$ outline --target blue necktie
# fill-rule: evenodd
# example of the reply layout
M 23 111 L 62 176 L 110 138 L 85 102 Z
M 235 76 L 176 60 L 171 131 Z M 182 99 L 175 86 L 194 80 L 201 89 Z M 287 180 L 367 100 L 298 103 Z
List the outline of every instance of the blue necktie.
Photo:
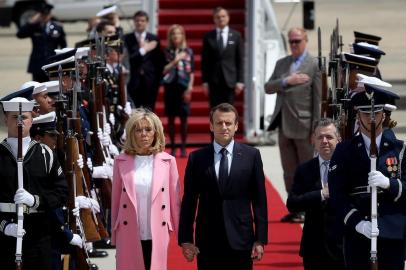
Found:
M 228 163 L 227 150 L 226 148 L 222 148 L 220 152 L 221 156 L 220 164 L 219 169 L 219 186 L 220 186 L 222 190 L 224 186 L 228 177 Z
M 328 183 L 328 177 L 329 165 L 329 161 L 324 161 L 322 164 L 323 167 L 324 165 L 324 171 L 322 180 L 323 184 L 323 186 L 326 186 Z

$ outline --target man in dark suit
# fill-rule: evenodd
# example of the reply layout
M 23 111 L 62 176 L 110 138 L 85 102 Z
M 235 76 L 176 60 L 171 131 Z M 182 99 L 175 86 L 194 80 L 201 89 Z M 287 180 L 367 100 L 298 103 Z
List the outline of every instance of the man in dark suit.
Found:
M 124 36 L 124 42 L 128 54 L 130 66 L 130 79 L 127 86 L 129 94 L 136 108 L 143 107 L 154 110 L 162 75 L 164 61 L 163 60 L 163 55 L 161 51 L 159 38 L 155 35 L 146 31 L 149 19 L 148 14 L 143 11 L 137 11 L 133 17 L 135 28 L 134 32 Z
M 61 24 L 53 20 L 52 19 L 51 11 L 53 6 L 44 2 L 39 4 L 35 7 L 38 12 L 31 18 L 27 24 L 21 26 L 17 34 L 18 39 L 30 37 L 32 41 L 32 49 L 27 72 L 32 73 L 33 81 L 42 82 L 48 81 L 48 77 L 42 69 L 42 66 L 46 64 L 49 57 L 55 55 L 55 49 L 61 48 L 65 48 L 67 44 L 64 30 Z
M 265 93 L 270 94 L 276 93 L 277 97 L 275 110 L 270 123 L 269 130 L 273 130 L 278 128 L 278 139 L 284 180 L 287 193 L 290 192 L 293 181 L 294 173 L 298 165 L 309 160 L 313 157 L 313 148 L 310 142 L 314 122 L 320 118 L 321 88 L 321 78 L 316 59 L 312 57 L 306 49 L 308 40 L 306 31 L 302 28 L 297 27 L 289 30 L 288 35 L 291 53 L 292 54 L 277 61 L 273 74 L 269 80 L 265 85 Z M 303 216 L 295 213 L 291 213 L 281 219 L 282 222 L 303 222 Z
M 240 33 L 228 27 L 229 19 L 229 14 L 224 8 L 218 7 L 213 11 L 214 21 L 216 28 L 205 35 L 203 40 L 202 59 L 202 76 L 203 86 L 206 96 L 209 96 L 210 106 L 211 108 L 223 102 L 234 104 L 234 96 L 240 94 L 244 88 L 243 79 L 243 42 Z
M 329 177 L 330 199 L 332 205 L 336 211 L 336 219 L 343 227 L 343 242 L 346 270 L 371 270 L 371 238 L 377 235 L 377 263 L 379 269 L 403 270 L 405 266 L 404 255 L 404 247 L 406 231 L 406 210 L 405 206 L 406 194 L 406 178 L 404 173 L 406 169 L 406 162 L 404 157 L 405 143 L 397 139 L 391 129 L 384 129 L 382 124 L 386 116 L 383 110 L 384 106 L 391 103 L 395 99 L 399 99 L 399 96 L 384 89 L 380 86 L 371 85 L 364 83 L 366 91 L 357 93 L 350 100 L 357 110 L 357 118 L 360 128 L 360 132 L 350 139 L 338 144 L 330 162 Z M 377 187 L 377 231 L 374 230 L 371 215 L 371 187 Z M 375 140 L 372 139 L 372 112 L 374 112 L 375 126 Z M 371 152 L 374 145 L 377 153 L 374 160 Z M 374 106 L 370 105 L 374 99 Z M 375 163 L 376 169 L 372 168 Z
M 199 270 L 231 269 L 236 270 L 252 270 L 252 260 L 259 260 L 263 257 L 264 247 L 268 240 L 267 201 L 266 197 L 265 182 L 261 157 L 257 149 L 235 142 L 233 137 L 238 128 L 238 113 L 232 105 L 226 103 L 222 103 L 213 108 L 210 113 L 210 128 L 214 135 L 214 140 L 213 144 L 193 152 L 189 157 L 185 175 L 185 185 L 181 211 L 178 240 L 179 245 L 182 246 L 184 256 L 191 262 L 197 253 L 197 262 Z M 193 234 L 193 226 L 197 209 L 195 238 Z
M 332 119 L 323 118 L 315 124 L 315 129 L 313 135 L 313 141 L 315 149 L 319 155 L 309 161 L 299 165 L 295 173 L 292 189 L 287 200 L 287 207 L 292 212 L 305 212 L 306 217 L 304 225 L 299 255 L 303 257 L 304 270 L 340 270 L 344 268 L 340 254 L 341 253 L 340 246 L 333 237 L 334 233 L 330 223 L 328 223 L 330 214 L 328 201 L 329 197 L 329 193 L 327 181 L 328 171 L 328 165 L 339 139 L 338 131 Z

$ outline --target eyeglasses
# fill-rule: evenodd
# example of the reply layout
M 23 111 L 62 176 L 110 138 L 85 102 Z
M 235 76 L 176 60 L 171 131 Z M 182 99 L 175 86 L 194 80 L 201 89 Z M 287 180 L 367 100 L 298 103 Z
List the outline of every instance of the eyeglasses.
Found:
M 288 43 L 292 45 L 293 44 L 300 44 L 302 41 L 302 39 L 299 39 L 295 40 L 291 40 L 287 41 L 290 42 Z
M 148 133 L 154 132 L 154 129 L 150 127 L 147 127 L 143 128 L 136 128 L 135 131 L 137 134 L 142 134 L 143 132 Z

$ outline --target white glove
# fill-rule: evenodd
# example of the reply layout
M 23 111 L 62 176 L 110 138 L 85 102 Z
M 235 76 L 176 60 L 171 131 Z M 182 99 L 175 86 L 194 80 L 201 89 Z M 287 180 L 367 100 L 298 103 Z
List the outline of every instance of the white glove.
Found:
M 91 203 L 89 199 L 90 198 L 88 198 L 84 196 L 79 196 L 75 197 L 75 207 L 77 202 L 79 208 L 91 209 L 89 208 L 91 208 Z
M 372 171 L 368 173 L 368 184 L 371 186 L 380 187 L 384 189 L 388 189 L 390 185 L 390 183 L 389 178 L 388 178 L 385 176 L 379 171 Z
M 17 227 L 18 227 L 16 223 L 9 223 L 4 229 L 4 233 L 5 235 L 13 237 L 17 237 Z M 23 235 L 25 234 L 25 230 L 23 228 Z
M 130 102 L 126 102 L 124 110 L 125 113 L 130 116 L 132 114 L 132 110 Z
M 113 174 L 113 170 L 111 165 L 107 165 L 105 164 L 102 166 L 98 166 L 93 168 L 93 170 L 92 177 L 95 178 L 111 179 Z
M 93 170 L 93 166 L 92 161 L 90 157 L 89 158 L 88 156 L 87 161 L 86 163 L 89 170 Z
M 72 212 L 73 216 L 78 217 L 80 216 L 80 211 L 79 204 L 75 199 L 75 208 L 72 209 Z
M 22 188 L 17 190 L 15 196 L 14 195 L 14 200 L 15 204 L 24 204 L 30 207 L 34 206 L 35 200 L 34 196 Z
M 80 153 L 79 156 L 79 158 L 77 160 L 77 164 L 80 169 L 83 169 L 84 165 L 83 157 Z
M 100 206 L 98 202 L 96 202 L 98 201 L 92 198 L 88 198 L 88 199 L 90 202 L 92 211 L 95 213 L 99 213 L 100 211 Z
M 110 140 L 108 134 L 104 133 L 103 132 L 99 127 L 97 134 L 98 137 L 103 146 L 108 146 L 110 144 Z
M 73 238 L 72 239 L 69 243 L 69 244 L 74 245 L 80 248 L 84 247 L 83 246 L 83 242 L 81 237 L 77 234 L 73 234 Z
M 118 149 L 114 144 L 110 144 L 109 147 L 109 152 L 113 157 L 117 155 L 119 155 L 119 153 Z
M 111 127 L 109 123 L 105 123 L 104 126 L 104 133 L 110 135 L 111 133 Z
M 109 116 L 109 121 L 114 127 L 115 125 L 115 117 L 113 113 L 110 113 Z
M 361 234 L 370 239 L 371 239 L 372 235 L 372 223 L 369 221 L 367 221 L 363 220 L 358 223 L 355 228 L 357 232 Z M 379 230 L 377 227 L 377 237 L 379 234 Z

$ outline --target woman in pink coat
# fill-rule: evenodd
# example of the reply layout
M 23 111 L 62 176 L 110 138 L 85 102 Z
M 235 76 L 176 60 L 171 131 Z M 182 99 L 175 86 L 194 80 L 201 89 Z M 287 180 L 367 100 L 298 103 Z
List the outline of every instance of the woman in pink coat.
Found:
M 126 127 L 127 139 L 124 146 L 125 153 L 116 157 L 114 166 L 113 177 L 112 204 L 112 244 L 116 245 L 116 270 L 167 270 L 167 253 L 171 231 L 178 231 L 180 205 L 179 182 L 177 167 L 175 159 L 164 151 L 165 141 L 162 123 L 154 113 L 143 109 L 138 109 L 127 122 Z

